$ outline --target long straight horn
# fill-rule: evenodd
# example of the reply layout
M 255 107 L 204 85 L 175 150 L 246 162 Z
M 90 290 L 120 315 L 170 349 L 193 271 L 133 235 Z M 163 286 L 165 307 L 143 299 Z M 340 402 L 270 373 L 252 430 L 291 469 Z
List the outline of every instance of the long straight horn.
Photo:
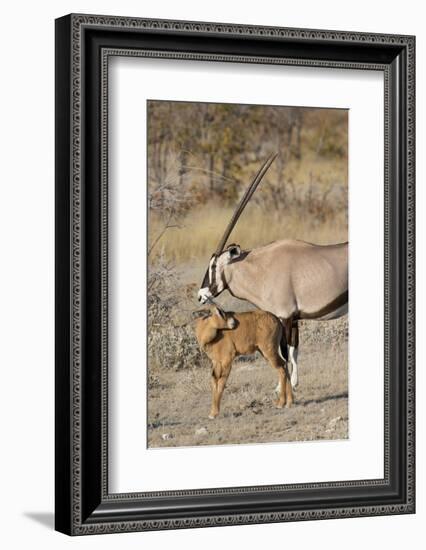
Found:
M 220 254 L 223 250 L 230 235 L 239 218 L 263 177 L 277 156 L 277 154 L 273 154 L 266 160 L 246 190 L 237 207 L 222 237 L 217 246 L 215 254 Z

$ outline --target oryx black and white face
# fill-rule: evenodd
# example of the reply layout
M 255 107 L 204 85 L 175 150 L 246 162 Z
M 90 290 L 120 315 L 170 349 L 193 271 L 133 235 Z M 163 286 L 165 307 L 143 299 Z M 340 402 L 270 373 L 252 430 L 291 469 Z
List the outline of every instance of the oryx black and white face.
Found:
M 216 297 L 227 288 L 227 283 L 225 273 L 225 267 L 235 259 L 240 256 L 241 252 L 240 246 L 235 244 L 230 244 L 224 251 L 219 254 L 213 254 L 210 260 L 209 265 L 204 277 L 198 293 L 198 299 L 201 304 L 205 304 L 211 299 Z

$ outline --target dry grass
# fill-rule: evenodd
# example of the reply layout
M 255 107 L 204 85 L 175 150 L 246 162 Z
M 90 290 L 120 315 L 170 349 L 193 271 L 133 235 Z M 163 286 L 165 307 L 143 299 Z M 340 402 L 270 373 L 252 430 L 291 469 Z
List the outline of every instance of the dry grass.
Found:
M 295 238 L 319 244 L 328 244 L 347 240 L 347 222 L 345 212 L 338 213 L 334 218 L 323 221 L 313 221 L 309 217 L 288 211 L 270 214 L 262 211 L 254 205 L 249 205 L 232 233 L 231 241 L 239 243 L 243 248 L 249 249 L 257 246 L 261 246 L 273 241 L 285 238 Z M 162 253 L 169 259 L 177 264 L 194 259 L 206 261 L 211 255 L 215 248 L 222 232 L 226 226 L 233 212 L 233 208 L 221 208 L 217 206 L 205 205 L 187 215 L 179 227 L 168 229 L 162 237 L 156 249 L 156 253 Z M 161 219 L 151 216 L 149 234 L 153 238 L 162 231 L 163 223 Z
M 223 397 L 220 415 L 216 420 L 209 420 L 208 415 L 210 404 L 209 367 L 178 370 L 157 368 L 155 382 L 150 385 L 148 400 L 148 447 L 165 447 L 228 444 L 345 439 L 348 437 L 348 375 L 347 352 L 347 317 L 333 322 L 306 322 L 302 324 L 299 361 L 300 382 L 293 408 L 280 410 L 273 407 L 274 389 L 277 382 L 276 372 L 260 357 L 235 362 Z
M 347 160 L 343 158 L 316 158 L 311 154 L 305 156 L 303 162 L 293 160 L 286 165 L 283 184 L 279 184 L 277 175 L 273 166 L 248 205 L 231 235 L 231 240 L 248 249 L 284 238 L 294 238 L 320 244 L 330 244 L 347 240 Z M 218 203 L 211 199 L 206 203 L 198 202 L 188 203 L 186 209 L 177 216 L 170 216 L 170 210 L 151 209 L 149 219 L 149 236 L 150 246 L 155 243 L 154 249 L 150 259 L 151 263 L 161 254 L 176 264 L 209 258 L 234 211 L 237 201 L 237 196 L 227 203 Z M 181 197 L 186 188 L 197 188 L 197 174 L 187 174 L 185 189 L 179 187 L 174 191 Z M 258 163 L 247 169 L 247 174 L 242 177 L 245 184 L 240 187 L 242 191 L 258 168 Z M 177 181 L 179 176 L 174 172 L 168 176 Z M 172 226 L 165 230 L 167 223 Z

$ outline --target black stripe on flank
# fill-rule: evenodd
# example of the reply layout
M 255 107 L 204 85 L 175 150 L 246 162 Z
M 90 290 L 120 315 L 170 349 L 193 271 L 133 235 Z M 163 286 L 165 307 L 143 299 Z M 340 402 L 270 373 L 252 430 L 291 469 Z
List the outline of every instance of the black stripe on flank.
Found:
M 348 303 L 348 290 L 347 290 L 331 302 L 319 310 L 315 312 L 311 313 L 306 313 L 302 311 L 299 312 L 299 319 L 317 319 L 326 315 L 327 315 L 341 307 L 347 303 Z

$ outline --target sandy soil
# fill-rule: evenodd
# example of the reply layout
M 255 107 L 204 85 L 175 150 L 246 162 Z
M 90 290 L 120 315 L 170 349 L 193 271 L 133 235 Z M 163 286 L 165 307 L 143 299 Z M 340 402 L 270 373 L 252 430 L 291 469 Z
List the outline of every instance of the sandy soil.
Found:
M 295 395 L 295 403 L 291 409 L 276 409 L 273 404 L 275 387 L 277 382 L 276 374 L 261 356 L 240 359 L 235 362 L 224 393 L 219 417 L 213 421 L 208 419 L 210 403 L 209 367 L 178 370 L 171 368 L 157 369 L 148 390 L 148 447 L 158 447 L 230 444 L 348 439 L 348 372 L 347 349 L 347 317 L 339 320 L 326 322 L 306 322 L 301 325 L 299 362 L 299 386 Z

